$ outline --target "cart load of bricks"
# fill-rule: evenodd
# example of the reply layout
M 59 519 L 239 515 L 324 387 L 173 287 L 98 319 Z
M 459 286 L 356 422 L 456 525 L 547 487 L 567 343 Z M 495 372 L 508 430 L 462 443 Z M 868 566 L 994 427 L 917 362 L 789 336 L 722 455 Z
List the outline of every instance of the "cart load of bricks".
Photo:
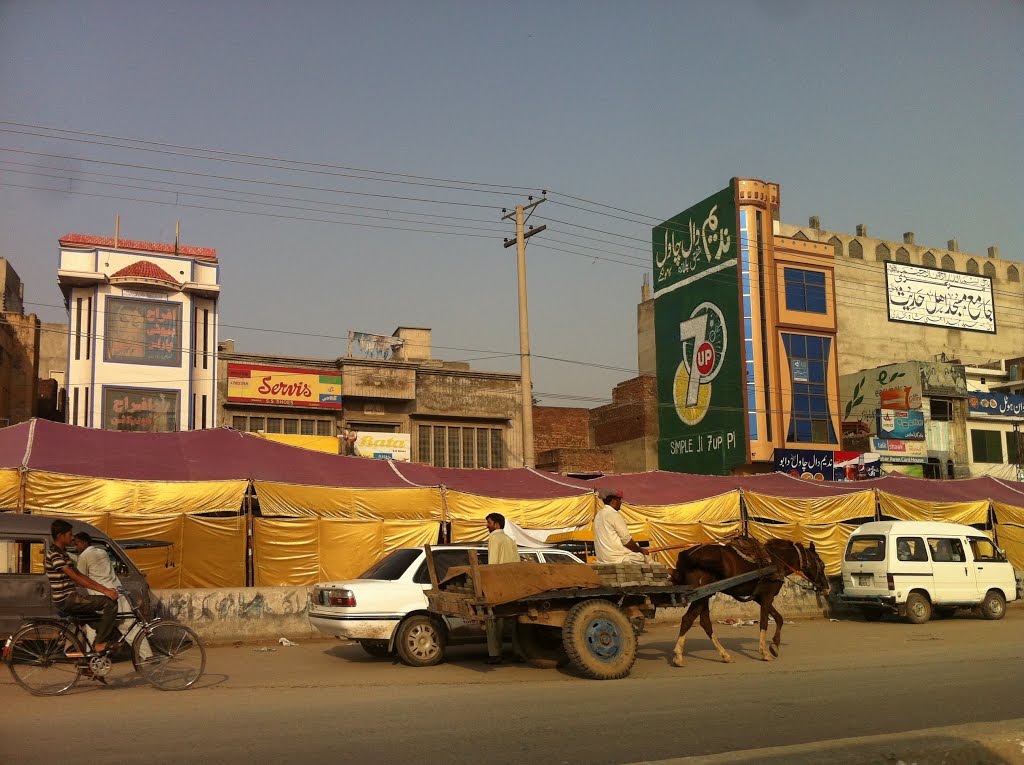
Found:
M 590 566 L 600 576 L 603 586 L 608 587 L 667 586 L 672 584 L 670 572 L 666 565 L 655 562 L 641 563 L 591 564 Z

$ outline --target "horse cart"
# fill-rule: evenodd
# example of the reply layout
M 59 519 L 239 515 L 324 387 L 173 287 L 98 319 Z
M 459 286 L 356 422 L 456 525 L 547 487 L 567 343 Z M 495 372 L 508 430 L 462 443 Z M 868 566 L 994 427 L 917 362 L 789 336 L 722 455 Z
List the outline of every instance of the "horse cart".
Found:
M 603 583 L 593 567 L 520 563 L 480 566 L 476 551 L 470 551 L 470 566 L 452 570 L 440 581 L 431 547 L 426 547 L 426 561 L 431 584 L 427 597 L 431 613 L 477 622 L 500 620 L 514 621 L 513 639 L 516 651 L 526 661 L 537 667 L 550 668 L 571 665 L 583 676 L 594 679 L 616 679 L 629 675 L 636 658 L 637 638 L 647 619 L 653 618 L 658 607 L 682 607 L 733 587 L 777 573 L 774 565 L 702 586 L 686 586 L 632 582 L 610 585 Z

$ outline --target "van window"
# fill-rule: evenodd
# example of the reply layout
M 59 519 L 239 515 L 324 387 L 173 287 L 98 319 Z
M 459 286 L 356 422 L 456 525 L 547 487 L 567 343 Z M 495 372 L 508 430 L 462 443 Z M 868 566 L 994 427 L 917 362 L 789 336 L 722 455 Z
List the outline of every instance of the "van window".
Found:
M 0 575 L 7 574 L 17 574 L 40 573 L 42 569 L 36 566 L 36 562 L 42 559 L 44 552 L 44 543 L 37 539 L 21 539 L 1 538 L 0 543 Z
M 923 539 L 915 537 L 898 537 L 896 546 L 897 550 L 897 560 L 904 561 L 924 562 L 928 561 L 928 553 Z
M 962 545 L 959 539 L 951 538 L 928 538 L 928 544 L 931 550 L 933 562 L 962 562 L 966 560 Z
M 970 537 L 968 541 L 975 561 L 999 562 L 1005 560 L 993 543 L 988 538 L 980 537 Z
M 885 557 L 885 537 L 878 535 L 858 535 L 850 538 L 845 557 L 845 561 L 882 561 Z

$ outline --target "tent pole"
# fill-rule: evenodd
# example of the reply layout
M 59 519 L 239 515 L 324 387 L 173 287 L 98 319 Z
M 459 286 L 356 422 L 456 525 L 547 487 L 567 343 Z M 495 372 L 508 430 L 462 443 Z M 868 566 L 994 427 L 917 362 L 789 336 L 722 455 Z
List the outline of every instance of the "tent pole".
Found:
M 246 538 L 245 567 L 245 586 L 250 587 L 254 586 L 254 540 L 253 529 L 254 523 L 252 509 L 252 494 L 254 491 L 253 482 L 250 480 L 244 497 L 245 529 Z

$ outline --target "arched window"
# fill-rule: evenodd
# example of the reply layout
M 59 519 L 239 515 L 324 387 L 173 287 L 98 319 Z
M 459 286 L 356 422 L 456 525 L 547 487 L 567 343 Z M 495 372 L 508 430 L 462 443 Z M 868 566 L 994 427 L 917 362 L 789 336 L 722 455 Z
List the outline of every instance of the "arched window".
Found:
M 803 240 L 808 240 L 808 237 L 800 230 L 799 230 L 794 234 L 793 238 Z
M 855 239 L 850 242 L 849 249 L 849 256 L 852 258 L 863 259 L 863 246 Z
M 895 258 L 895 261 L 899 263 L 909 263 L 911 262 L 909 253 L 906 249 L 901 247 L 897 251 Z
M 922 265 L 924 266 L 933 268 L 936 267 L 936 259 L 934 255 L 930 252 L 926 252 L 922 258 Z
M 1019 271 L 1017 267 L 1010 265 L 1007 270 L 1007 280 L 1010 282 L 1020 282 L 1020 278 Z
M 979 267 L 977 262 L 972 258 L 967 260 L 966 267 L 966 272 L 969 274 L 979 274 Z
M 832 245 L 835 257 L 841 257 L 843 254 L 843 250 L 841 240 L 837 237 L 832 237 L 828 243 Z
M 988 277 L 995 278 L 996 276 L 996 270 L 994 266 L 991 262 L 986 262 L 983 267 L 983 274 Z
M 875 253 L 875 261 L 892 261 L 891 250 L 884 244 L 881 243 L 876 246 Z
M 941 266 L 942 269 L 948 271 L 955 271 L 955 265 L 954 261 L 951 256 L 947 255 L 942 257 Z

